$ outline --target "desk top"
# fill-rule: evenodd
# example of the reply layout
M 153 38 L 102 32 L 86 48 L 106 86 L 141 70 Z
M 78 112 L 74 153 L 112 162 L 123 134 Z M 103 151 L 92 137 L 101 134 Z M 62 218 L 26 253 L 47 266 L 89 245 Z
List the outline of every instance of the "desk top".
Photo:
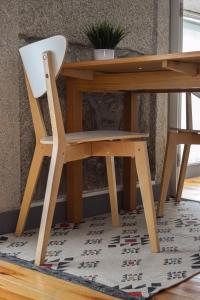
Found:
M 141 72 L 158 71 L 171 70 L 184 73 L 190 73 L 191 75 L 195 75 L 199 73 L 200 55 L 200 51 L 196 51 L 197 52 L 176 53 L 157 55 L 143 55 L 134 57 L 122 58 L 118 58 L 110 60 L 103 60 L 99 61 L 95 60 L 70 63 L 64 63 L 61 71 L 65 76 L 65 70 L 83 71 L 87 71 L 107 73 L 130 73 Z

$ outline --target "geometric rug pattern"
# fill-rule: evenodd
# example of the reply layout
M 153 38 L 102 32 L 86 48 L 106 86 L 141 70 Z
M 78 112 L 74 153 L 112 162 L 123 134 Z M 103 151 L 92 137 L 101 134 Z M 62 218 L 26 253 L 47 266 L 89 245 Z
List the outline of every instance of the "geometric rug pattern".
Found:
M 166 203 L 165 212 L 165 217 L 157 219 L 161 252 L 156 254 L 151 253 L 144 215 L 142 208 L 136 211 L 121 213 L 120 217 L 121 221 L 121 227 L 117 228 L 112 228 L 110 214 L 102 215 L 86 219 L 81 224 L 77 225 L 66 223 L 56 225 L 52 230 L 45 262 L 43 267 L 49 269 L 71 274 L 83 278 L 82 283 L 90 281 L 92 287 L 95 282 L 111 288 L 115 291 L 119 291 L 120 298 L 128 299 L 135 299 L 134 297 L 142 297 L 147 298 L 161 290 L 177 284 L 200 271 L 200 203 L 192 201 L 182 201 L 176 205 L 172 199 Z M 23 259 L 29 262 L 33 263 L 35 255 L 38 230 L 32 230 L 24 233 L 22 237 L 17 237 L 13 234 L 9 234 L 0 236 L 0 252 L 7 256 Z

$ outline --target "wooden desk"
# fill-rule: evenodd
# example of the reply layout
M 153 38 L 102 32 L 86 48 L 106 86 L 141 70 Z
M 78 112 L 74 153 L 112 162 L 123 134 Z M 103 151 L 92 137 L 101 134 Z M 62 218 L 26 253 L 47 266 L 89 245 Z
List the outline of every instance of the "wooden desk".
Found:
M 82 131 L 82 105 L 81 92 L 103 92 L 126 91 L 126 98 L 124 102 L 124 124 L 126 130 L 137 130 L 136 119 L 136 94 L 140 92 L 173 92 L 196 91 L 200 91 L 200 76 L 199 72 L 200 58 L 200 52 L 192 52 L 188 53 L 183 53 L 159 55 L 144 56 L 124 58 L 104 61 L 87 61 L 64 64 L 60 73 L 67 78 L 67 132 Z M 68 220 L 75 222 L 80 222 L 82 218 L 82 161 L 69 163 L 67 170 L 68 174 L 67 178 L 68 200 Z M 136 181 L 136 176 L 134 160 L 125 159 L 124 164 L 124 193 L 124 209 L 131 209 L 135 207 Z

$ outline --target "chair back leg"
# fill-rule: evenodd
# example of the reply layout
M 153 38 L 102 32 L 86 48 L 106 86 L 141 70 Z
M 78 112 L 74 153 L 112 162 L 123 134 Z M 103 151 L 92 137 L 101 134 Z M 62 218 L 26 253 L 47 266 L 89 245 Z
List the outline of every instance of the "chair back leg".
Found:
M 186 174 L 188 161 L 189 159 L 190 149 L 191 145 L 187 144 L 185 144 L 184 147 L 183 155 L 181 165 L 178 183 L 177 187 L 176 200 L 178 202 L 180 202 L 183 189 L 185 176 Z M 193 129 L 193 125 L 192 106 L 192 95 L 189 91 L 187 94 L 186 92 L 186 128 L 189 129 Z
M 136 166 L 138 177 L 141 192 L 144 211 L 148 231 L 150 240 L 151 248 L 152 252 L 159 252 L 159 245 L 157 229 L 156 218 L 154 203 L 153 193 L 152 189 L 151 178 L 149 163 L 147 148 L 146 142 L 136 142 L 135 145 L 135 156 Z
M 173 166 L 175 161 L 176 155 L 176 133 L 169 133 L 168 136 L 167 144 L 165 154 L 163 171 L 162 178 L 160 193 L 160 196 L 157 209 L 157 215 L 158 217 L 162 217 L 164 213 L 164 205 L 166 200 L 169 184 Z
M 191 146 L 186 144 L 184 147 L 184 150 L 181 165 L 179 177 L 176 196 L 176 201 L 180 202 L 179 201 L 181 200 L 182 190 L 183 192 L 184 181 L 187 169 L 187 166 L 189 158 L 190 148 Z
M 117 197 L 116 182 L 115 170 L 114 157 L 108 157 L 107 155 L 106 160 L 106 165 L 107 171 L 108 183 L 110 199 L 111 213 L 112 219 L 112 223 L 113 227 L 118 227 L 120 224 L 119 220 L 118 205 Z

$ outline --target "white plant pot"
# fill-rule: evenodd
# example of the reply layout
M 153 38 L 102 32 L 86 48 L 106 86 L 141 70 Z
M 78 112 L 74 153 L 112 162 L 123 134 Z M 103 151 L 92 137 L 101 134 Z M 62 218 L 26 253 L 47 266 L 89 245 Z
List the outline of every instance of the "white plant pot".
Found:
M 114 50 L 112 49 L 94 49 L 94 59 L 97 60 L 105 60 L 114 59 Z

